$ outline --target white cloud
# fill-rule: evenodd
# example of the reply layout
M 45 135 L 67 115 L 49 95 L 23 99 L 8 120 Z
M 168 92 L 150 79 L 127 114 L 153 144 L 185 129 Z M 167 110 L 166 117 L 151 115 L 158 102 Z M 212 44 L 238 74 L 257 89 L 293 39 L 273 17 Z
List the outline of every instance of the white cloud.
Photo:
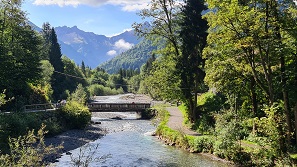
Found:
M 125 11 L 135 11 L 140 10 L 146 8 L 148 8 L 148 3 L 149 5 L 150 0 L 108 0 L 108 2 L 109 4 L 118 5 L 122 6 L 122 10 Z
M 146 3 L 142 4 L 135 4 L 127 5 L 123 6 L 122 10 L 125 11 L 132 11 L 130 12 L 135 11 L 136 11 L 148 8 L 148 4 Z
M 116 43 L 115 41 L 114 47 L 115 49 L 120 51 L 121 52 L 131 49 L 134 45 L 134 44 L 127 42 L 123 39 L 118 40 Z
M 131 28 L 127 28 L 129 29 L 124 29 L 122 32 L 108 35 L 105 36 L 109 37 L 113 37 L 121 34 L 127 31 L 130 31 L 134 29 Z
M 61 7 L 66 6 L 72 6 L 77 7 L 78 5 L 82 5 L 82 4 L 94 6 L 96 5 L 100 5 L 104 3 L 104 1 L 97 1 L 96 3 L 96 0 L 35 0 L 33 3 L 33 4 L 38 5 L 57 5 Z
M 66 6 L 72 6 L 76 7 L 79 5 L 98 6 L 102 5 L 109 4 L 117 6 L 121 6 L 123 11 L 134 11 L 139 10 L 145 8 L 147 8 L 147 4 L 151 1 L 149 0 L 34 0 L 33 4 L 38 5 L 57 5 L 61 7 Z
M 107 52 L 108 57 L 109 56 L 113 56 L 117 55 L 117 51 L 113 50 L 111 50 Z
M 90 24 L 96 21 L 93 19 L 87 19 L 89 20 L 85 20 L 84 23 L 86 24 Z

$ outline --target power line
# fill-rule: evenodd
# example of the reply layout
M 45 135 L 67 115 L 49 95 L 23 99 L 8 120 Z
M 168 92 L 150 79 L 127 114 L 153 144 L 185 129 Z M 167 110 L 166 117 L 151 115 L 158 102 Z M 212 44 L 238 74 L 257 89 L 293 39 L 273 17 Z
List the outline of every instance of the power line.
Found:
M 53 71 L 59 74 L 65 75 L 71 77 L 79 79 L 86 80 L 85 78 L 80 77 L 68 74 L 57 71 Z
M 55 72 L 59 74 L 60 74 L 70 77 L 79 79 L 86 80 L 86 78 L 84 78 L 72 75 L 57 71 L 53 71 Z M 116 86 L 123 86 L 130 87 L 139 88 L 140 86 L 133 85 L 121 84 L 113 84 Z M 180 90 L 187 89 L 191 89 L 189 88 L 170 88 L 169 89 L 175 90 L 182 89 Z M 93 80 L 92 83 L 101 83 L 101 81 L 97 80 Z

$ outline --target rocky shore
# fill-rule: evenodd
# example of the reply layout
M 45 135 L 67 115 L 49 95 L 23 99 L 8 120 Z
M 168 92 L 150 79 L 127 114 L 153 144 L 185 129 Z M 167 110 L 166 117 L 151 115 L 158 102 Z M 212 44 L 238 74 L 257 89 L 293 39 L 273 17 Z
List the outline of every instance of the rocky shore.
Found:
M 62 153 L 69 153 L 69 151 L 73 150 L 82 146 L 92 141 L 99 139 L 105 135 L 107 133 L 106 130 L 100 128 L 100 125 L 96 124 L 92 124 L 90 125 L 84 129 L 76 130 L 71 130 L 64 132 L 61 134 L 53 137 L 47 138 L 45 138 L 45 144 L 48 145 L 58 146 L 60 145 L 63 147 L 57 154 L 46 157 L 45 161 L 50 162 L 56 162 L 58 158 L 60 158 Z
M 79 129 L 71 130 L 64 132 L 59 135 L 53 137 L 47 138 L 45 138 L 45 144 L 48 145 L 58 146 L 60 145 L 64 147 L 57 153 L 57 154 L 46 157 L 45 161 L 49 162 L 53 162 L 57 161 L 57 159 L 61 157 L 61 154 L 65 153 L 69 153 L 70 155 L 70 151 L 83 146 L 88 143 L 92 141 L 94 141 L 101 138 L 108 133 L 108 129 L 105 129 L 100 126 L 101 123 L 95 118 L 116 119 L 120 119 L 124 118 L 124 116 L 120 114 L 114 113 L 92 113 L 92 120 L 90 125 L 83 129 Z

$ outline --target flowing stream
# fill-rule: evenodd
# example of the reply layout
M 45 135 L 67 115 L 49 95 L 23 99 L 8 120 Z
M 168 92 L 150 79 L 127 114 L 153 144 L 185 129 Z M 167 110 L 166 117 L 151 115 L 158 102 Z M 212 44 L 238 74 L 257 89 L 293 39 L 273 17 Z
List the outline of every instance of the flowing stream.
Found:
M 163 144 L 162 141 L 151 135 L 156 128 L 151 123 L 151 121 L 145 120 L 137 120 L 135 114 L 131 113 L 117 113 L 126 118 L 121 120 L 107 119 L 106 118 L 92 117 L 93 121 L 100 121 L 101 123 L 100 127 L 105 128 L 108 132 L 108 134 L 102 138 L 88 144 L 83 147 L 71 151 L 72 155 L 68 155 L 64 154 L 55 165 L 63 167 L 67 166 L 71 166 L 75 159 L 82 159 L 83 162 L 89 161 L 89 166 L 100 167 L 201 167 L 222 167 L 227 165 L 221 162 L 212 160 L 210 158 L 197 154 L 189 153 L 180 149 Z M 83 156 L 85 158 L 78 158 Z

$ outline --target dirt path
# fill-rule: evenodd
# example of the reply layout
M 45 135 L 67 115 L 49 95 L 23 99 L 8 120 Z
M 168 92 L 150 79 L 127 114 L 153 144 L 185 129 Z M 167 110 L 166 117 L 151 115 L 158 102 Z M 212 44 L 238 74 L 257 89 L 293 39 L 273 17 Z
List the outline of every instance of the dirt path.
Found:
M 168 123 L 167 122 L 168 127 L 169 127 L 174 130 L 180 130 L 186 134 L 189 135 L 196 136 L 200 135 L 198 133 L 192 130 L 191 130 L 183 125 L 183 116 L 181 111 L 176 107 L 167 107 L 166 110 L 170 113 L 170 117 Z

